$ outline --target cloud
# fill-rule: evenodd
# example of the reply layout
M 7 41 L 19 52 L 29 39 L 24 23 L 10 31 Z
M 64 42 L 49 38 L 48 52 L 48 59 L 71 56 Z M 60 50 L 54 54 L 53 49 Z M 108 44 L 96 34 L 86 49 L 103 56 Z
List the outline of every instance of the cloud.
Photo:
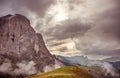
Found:
M 60 52 L 64 52 L 68 50 L 67 47 L 65 47 L 58 49 Z
M 27 14 L 29 13 L 27 12 L 32 12 L 36 14 L 40 17 L 44 17 L 46 11 L 49 6 L 53 3 L 54 3 L 54 0 L 35 0 L 37 1 L 29 0 L 10 0 L 12 1 L 6 0 L 0 0 L 0 5 L 1 3 L 5 10 L 6 9 L 12 9 L 12 14 L 13 13 L 19 13 L 24 15 L 29 16 Z M 8 14 L 11 13 L 11 12 L 7 12 L 4 14 Z M 9 7 L 5 7 L 8 5 L 9 5 Z M 2 9 L 1 7 L 0 9 Z
M 3 4 L 5 0 L 0 0 L 0 4 Z
M 37 70 L 36 70 L 34 61 L 28 61 L 30 62 L 23 61 L 22 62 L 14 64 L 10 62 L 2 63 L 0 66 L 0 72 L 2 72 L 13 75 L 31 75 L 37 73 Z
M 69 19 L 55 26 L 49 26 L 48 30 L 45 31 L 45 35 L 50 37 L 49 41 L 46 43 L 50 44 L 48 43 L 55 40 L 60 40 L 60 41 L 68 39 L 72 39 L 75 42 L 76 48 L 80 53 L 73 51 L 73 55 L 77 54 L 80 55 L 80 54 L 87 55 L 88 57 L 92 55 L 93 58 L 94 56 L 97 60 L 100 57 L 96 58 L 95 56 L 106 57 L 114 55 L 114 57 L 118 56 L 119 55 L 119 51 L 117 51 L 120 47 L 119 43 L 120 33 L 119 34 L 120 28 L 119 29 L 120 21 L 119 23 L 120 17 L 120 4 L 119 6 L 120 1 L 118 0 L 112 1 L 114 0 L 106 0 L 102 2 L 99 0 L 93 0 L 95 1 L 87 0 L 83 0 L 85 1 L 79 0 L 76 1 L 70 0 L 68 2 L 64 2 L 63 0 L 63 6 L 67 6 L 70 8 L 65 8 L 69 16 Z M 61 53 L 64 49 L 65 45 L 63 45 L 62 48 L 58 49 L 56 49 L 56 51 L 59 50 Z M 68 48 L 67 50 L 65 50 L 66 53 L 70 51 Z M 63 44 L 68 44 L 64 42 Z M 115 50 L 115 54 L 114 52 Z M 103 5 L 105 6 L 102 6 Z
M 113 7 L 112 8 L 105 11 L 103 12 L 105 13 L 103 13 L 98 16 L 97 17 L 95 23 L 96 25 L 91 32 L 93 32 L 93 34 L 97 36 L 97 35 L 104 39 L 108 39 L 112 41 L 115 40 L 119 41 L 120 39 L 120 24 L 119 19 L 120 21 L 120 14 L 119 16 L 120 12 L 120 5 L 117 4 L 120 3 L 120 1 L 116 0 L 116 2 L 119 2 L 115 4 L 117 5 Z
M 37 73 L 37 70 L 36 70 L 34 61 L 26 62 L 25 61 L 23 62 L 15 64 L 19 67 L 13 71 L 15 72 L 13 73 L 20 75 L 18 74 L 22 74 L 31 75 Z
M 119 77 L 119 73 L 115 71 L 118 71 L 110 64 L 106 62 L 105 62 L 101 64 L 102 69 L 103 67 L 103 71 L 104 71 L 106 76 L 109 76 L 110 75 L 114 77 Z
M 0 72 L 6 72 L 10 71 L 11 67 L 10 69 L 11 66 L 11 63 L 3 63 L 0 67 Z
M 101 59 L 101 60 L 105 58 L 112 57 L 119 57 L 120 51 L 119 53 L 120 46 L 118 42 L 114 40 L 109 40 L 111 39 L 108 40 L 102 39 L 98 37 L 89 35 L 89 37 L 87 34 L 86 36 L 79 38 L 78 38 L 74 40 L 76 45 L 76 49 L 82 52 L 81 54 L 86 55 L 90 58 L 93 59 Z M 100 58 L 101 57 L 103 58 Z
M 58 41 L 52 42 L 52 40 L 50 38 L 51 43 L 47 46 L 58 46 L 64 44 L 64 42 L 60 42 Z M 50 41 L 48 40 L 47 40 L 48 42 Z M 53 39 L 53 41 L 54 41 L 54 40 Z
M 67 21 L 61 25 L 59 25 L 55 27 L 51 28 L 46 32 L 44 33 L 47 35 L 51 36 L 55 39 L 62 40 L 62 39 L 73 38 L 78 36 L 82 36 L 90 29 L 90 25 L 81 23 L 79 20 L 69 20 Z
M 29 0 L 0 0 L 0 16 L 5 15 L 10 13 L 15 14 L 13 13 L 18 13 L 24 15 L 30 19 L 33 27 L 34 27 L 37 32 L 41 32 L 43 35 L 46 43 L 50 50 L 51 50 L 51 47 L 53 47 L 55 52 L 60 52 L 65 51 L 63 54 L 66 52 L 72 51 L 71 53 L 72 55 L 77 54 L 86 54 L 89 56 L 90 54 L 94 56 L 94 57 L 97 55 L 111 56 L 109 55 L 114 53 L 111 51 L 115 50 L 120 49 L 120 44 L 119 46 L 120 38 L 120 21 L 119 23 L 120 17 L 120 0 L 103 0 L 105 1 L 97 0 L 92 0 L 94 1 L 88 0 L 35 0 L 37 1 Z M 75 42 L 75 49 L 79 50 L 78 51 L 70 50 L 67 48 L 65 49 L 64 47 L 68 47 L 67 43 L 70 43 L 68 42 L 66 43 L 67 39 L 71 39 L 70 42 Z M 60 19 L 56 19 L 56 15 L 60 17 L 63 13 L 62 20 L 61 22 Z M 117 53 L 113 56 L 115 57 L 120 52 L 115 52 Z M 65 18 L 67 19 L 63 20 L 63 19 L 65 15 Z M 52 14 L 49 14 L 49 12 L 52 12 Z M 58 46 L 56 49 L 54 48 L 57 46 Z M 77 52 L 79 51 L 80 53 Z M 59 46 L 59 50 L 58 48 Z
M 32 12 L 34 12 L 38 14 L 38 16 L 44 17 L 45 12 L 50 5 L 55 1 L 53 0 L 35 0 L 37 1 L 29 0 L 19 0 L 20 3 L 24 5 L 24 7 L 25 7 L 31 11 Z
M 107 3 L 104 4 L 106 4 L 105 6 L 101 6 L 101 9 L 99 6 L 98 12 L 97 12 L 94 14 L 93 15 L 94 18 L 92 20 L 93 25 L 90 30 L 86 33 L 87 35 L 81 37 L 83 38 L 78 38 L 79 41 L 76 42 L 76 46 L 78 50 L 82 50 L 84 56 L 85 53 L 86 54 L 89 56 L 89 55 L 93 55 L 94 58 L 97 55 L 104 56 L 108 57 L 106 56 L 112 56 L 117 57 L 120 53 L 118 50 L 120 49 L 119 41 L 120 39 L 120 21 L 119 23 L 120 17 L 120 4 L 119 6 L 120 1 L 119 0 L 113 1 L 111 4 L 110 1 L 112 0 L 106 0 Z M 98 7 L 95 9 L 96 10 Z M 100 0 L 96 0 L 98 1 Z

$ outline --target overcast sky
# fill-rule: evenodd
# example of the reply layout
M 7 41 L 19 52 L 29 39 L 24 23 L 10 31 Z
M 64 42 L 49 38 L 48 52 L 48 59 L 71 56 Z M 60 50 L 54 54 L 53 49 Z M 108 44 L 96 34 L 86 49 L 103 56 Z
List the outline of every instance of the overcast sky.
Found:
M 29 18 L 31 22 L 31 26 L 33 26 L 36 31 L 36 32 L 40 32 L 43 36 L 45 41 L 48 48 L 52 54 L 60 55 L 69 56 L 81 55 L 88 56 L 89 59 L 93 59 L 97 60 L 112 57 L 120 57 L 120 0 L 0 0 L 0 16 L 3 16 L 9 14 L 16 14 L 16 13 L 24 15 L 28 18 Z

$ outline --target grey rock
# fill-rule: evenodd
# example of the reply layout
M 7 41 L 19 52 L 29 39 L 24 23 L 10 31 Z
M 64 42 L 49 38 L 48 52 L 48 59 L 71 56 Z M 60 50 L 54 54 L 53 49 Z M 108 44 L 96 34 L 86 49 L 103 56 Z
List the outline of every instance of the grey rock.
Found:
M 51 55 L 47 48 L 46 47 L 43 39 L 41 34 L 40 33 L 36 33 L 32 27 L 31 28 L 30 22 L 26 17 L 18 14 L 14 15 L 10 15 L 4 16 L 0 18 L 0 65 L 4 63 L 5 62 L 9 62 L 13 64 L 15 64 L 20 63 L 24 61 L 28 62 L 33 61 L 35 63 L 35 67 L 37 72 L 44 72 L 44 67 L 46 66 L 53 65 L 53 67 L 56 63 L 60 65 L 58 66 L 62 66 L 62 63 L 59 62 L 59 60 L 56 59 L 55 56 Z M 57 60 L 57 62 L 55 61 Z

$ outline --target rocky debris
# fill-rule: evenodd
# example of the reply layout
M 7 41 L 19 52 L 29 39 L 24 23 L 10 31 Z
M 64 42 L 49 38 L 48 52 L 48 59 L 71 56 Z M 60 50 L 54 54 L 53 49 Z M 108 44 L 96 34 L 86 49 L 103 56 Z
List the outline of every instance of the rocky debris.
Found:
M 4 16 L 0 18 L 0 66 L 3 66 L 4 68 L 4 63 L 8 63 L 12 64 L 7 68 L 9 69 L 4 70 L 5 73 L 9 73 L 20 74 L 18 75 L 22 74 L 29 75 L 34 74 L 40 72 L 44 72 L 45 65 L 46 66 L 52 66 L 52 69 L 54 69 L 56 68 L 55 65 L 62 66 L 62 62 L 61 64 L 53 55 L 52 56 L 46 47 L 41 34 L 40 33 L 36 33 L 32 27 L 31 28 L 30 22 L 26 17 L 18 14 L 14 15 L 10 15 Z M 24 72 L 23 74 L 22 71 L 26 71 L 25 70 L 31 71 L 32 70 L 28 70 L 28 69 L 32 68 L 35 67 L 35 71 L 31 73 L 28 74 Z M 19 65 L 23 66 L 28 65 L 26 68 L 22 68 L 24 69 L 22 70 L 21 71 L 17 69 L 20 69 L 20 67 Z M 34 63 L 31 68 L 30 65 L 29 67 L 29 62 L 33 62 Z M 0 68 L 0 72 L 2 72 L 1 70 Z

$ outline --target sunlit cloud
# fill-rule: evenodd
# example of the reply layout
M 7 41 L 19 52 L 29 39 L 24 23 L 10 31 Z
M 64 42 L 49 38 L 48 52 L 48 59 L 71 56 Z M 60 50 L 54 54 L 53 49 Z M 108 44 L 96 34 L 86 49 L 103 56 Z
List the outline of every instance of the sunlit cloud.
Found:
M 55 24 L 59 24 L 64 21 L 65 21 L 69 18 L 68 15 L 68 6 L 66 2 L 67 1 L 61 0 L 62 1 L 58 0 L 57 0 L 55 4 L 54 4 L 48 9 L 47 14 L 48 18 L 51 18 L 50 23 L 50 24 L 57 25 Z

